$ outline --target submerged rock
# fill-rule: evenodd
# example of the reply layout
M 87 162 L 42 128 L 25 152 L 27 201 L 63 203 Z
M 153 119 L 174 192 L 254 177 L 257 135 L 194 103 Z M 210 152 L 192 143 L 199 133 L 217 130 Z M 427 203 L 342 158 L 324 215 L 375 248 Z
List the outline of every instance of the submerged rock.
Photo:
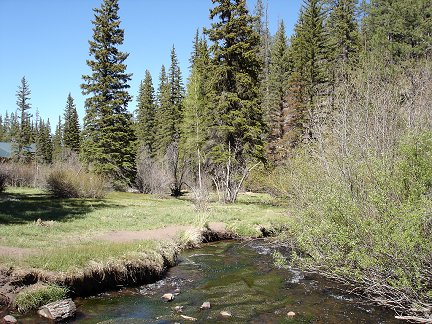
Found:
M 220 314 L 222 317 L 227 318 L 232 317 L 232 314 L 230 312 L 226 311 L 221 311 Z
M 161 297 L 163 301 L 168 302 L 172 301 L 173 299 L 174 301 L 175 296 L 174 298 L 174 294 L 170 293 L 164 293 L 166 294 L 162 295 L 162 297 Z
M 6 323 L 17 323 L 17 321 L 15 317 L 11 315 L 8 315 L 3 317 L 3 322 Z
M 287 313 L 287 316 L 289 317 L 293 317 L 297 314 L 295 312 L 291 311 Z
M 211 306 L 210 302 L 206 301 L 205 303 L 204 301 L 200 308 L 201 309 L 210 309 L 211 307 Z
M 192 317 L 184 315 L 179 315 L 184 319 L 190 321 L 197 321 L 197 318 Z

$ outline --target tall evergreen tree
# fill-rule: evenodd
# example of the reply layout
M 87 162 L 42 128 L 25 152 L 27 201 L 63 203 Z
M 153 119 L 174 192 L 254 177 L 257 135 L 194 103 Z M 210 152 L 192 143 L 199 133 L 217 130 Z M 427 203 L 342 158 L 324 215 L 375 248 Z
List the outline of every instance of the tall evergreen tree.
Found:
M 169 71 L 168 76 L 170 88 L 171 117 L 172 121 L 172 141 L 178 142 L 180 134 L 180 128 L 182 117 L 182 109 L 183 102 L 182 102 L 184 95 L 184 89 L 181 72 L 175 49 L 173 45 L 171 52 L 171 62 Z
M 356 17 L 357 0 L 328 0 L 328 9 L 330 12 L 328 21 L 326 24 L 332 48 L 334 52 L 333 55 L 333 62 L 336 67 L 346 63 L 356 61 L 358 57 L 360 46 L 359 29 Z
M 171 121 L 172 117 L 170 111 L 171 106 L 170 95 L 170 86 L 166 72 L 165 66 L 162 65 L 159 78 L 159 82 L 157 96 L 157 108 L 155 116 L 155 126 L 156 132 L 155 145 L 156 155 L 160 158 L 164 157 L 168 146 L 172 139 L 172 132 Z
M 239 187 L 247 172 L 247 164 L 252 159 L 263 159 L 263 129 L 264 125 L 259 95 L 259 76 L 261 68 L 261 64 L 258 54 L 260 41 L 259 34 L 253 29 L 254 19 L 247 10 L 245 0 L 213 0 L 215 6 L 210 12 L 210 18 L 216 20 L 207 32 L 209 39 L 214 42 L 211 48 L 213 56 L 211 68 L 212 74 L 211 80 L 212 84 L 211 98 L 212 110 L 212 134 L 211 138 L 212 146 L 211 152 L 214 169 L 214 177 L 219 178 L 224 191 L 224 201 L 231 202 L 236 200 Z
M 135 170 L 135 137 L 132 125 L 132 115 L 126 110 L 131 97 L 127 91 L 129 87 L 128 82 L 131 78 L 131 74 L 126 73 L 125 60 L 129 57 L 127 53 L 122 52 L 117 48 L 124 42 L 124 30 L 120 28 L 120 24 L 118 0 L 104 0 L 100 8 L 94 9 L 93 32 L 93 40 L 89 41 L 90 47 L 90 53 L 95 59 L 86 61 L 93 74 L 83 76 L 84 83 L 81 85 L 84 95 L 92 95 L 85 100 L 86 110 L 82 142 L 82 157 L 97 172 L 103 174 L 112 179 L 115 184 L 123 185 L 133 179 Z
M 292 69 L 291 62 L 289 58 L 289 50 L 287 37 L 285 31 L 285 26 L 283 21 L 281 21 L 278 28 L 271 51 L 271 59 L 268 86 L 268 97 L 265 112 L 266 121 L 268 126 L 268 149 L 271 160 L 275 161 L 280 159 L 282 140 L 285 135 L 285 117 L 287 106 L 288 86 L 288 82 Z
M 64 147 L 63 142 L 63 127 L 61 119 L 60 115 L 57 123 L 54 134 L 52 138 L 52 148 L 53 146 L 52 153 L 52 160 L 54 161 L 58 161 L 62 159 L 63 147 Z
M 28 111 L 31 107 L 29 100 L 31 92 L 27 80 L 23 77 L 17 91 L 16 95 L 17 99 L 16 103 L 18 107 L 19 116 L 20 120 L 19 125 L 19 131 L 15 139 L 14 146 L 14 157 L 17 161 L 24 162 L 28 161 L 30 157 L 28 148 L 31 143 L 31 128 L 30 115 Z
M 329 64 L 331 57 L 331 49 L 327 32 L 324 27 L 325 13 L 319 0 L 305 0 L 304 6 L 301 11 L 299 19 L 296 25 L 294 34 L 291 40 L 290 55 L 293 62 L 293 70 L 290 76 L 289 84 L 288 109 L 286 116 L 287 120 L 287 132 L 286 136 L 289 146 L 294 146 L 303 138 L 313 138 L 312 128 L 314 124 L 320 116 L 322 112 L 318 107 L 322 104 L 322 100 L 329 92 Z
M 63 144 L 65 148 L 68 148 L 78 153 L 80 148 L 80 130 L 78 116 L 74 100 L 69 92 L 67 99 L 64 115 L 63 138 Z
M 201 168 L 205 158 L 205 146 L 209 137 L 209 128 L 210 124 L 209 115 L 209 100 L 208 96 L 209 90 L 209 72 L 208 67 L 210 63 L 210 58 L 207 43 L 204 39 L 196 39 L 191 61 L 193 62 L 192 67 L 187 86 L 187 93 L 184 100 L 184 109 L 181 142 L 181 150 L 186 156 L 193 171 L 197 171 L 198 175 L 198 181 L 200 185 L 202 184 L 201 177 Z
M 155 129 L 154 125 L 155 121 L 156 106 L 154 90 L 152 79 L 150 72 L 146 70 L 144 79 L 140 85 L 138 97 L 137 112 L 137 118 L 136 133 L 140 148 L 144 146 L 150 155 L 153 155 L 155 147 L 154 143 L 155 139 Z
M 269 77 L 270 73 L 271 53 L 272 39 L 270 34 L 267 10 L 267 4 L 265 7 L 262 0 L 257 0 L 255 8 L 255 21 L 254 28 L 256 32 L 260 35 L 260 41 L 259 50 L 258 54 L 262 64 L 262 68 L 260 74 L 260 91 L 262 100 L 263 110 L 265 111 L 269 105 L 268 101 L 271 97 L 269 91 Z
M 38 127 L 38 131 L 36 141 L 36 160 L 38 163 L 47 164 L 52 163 L 53 157 L 53 145 L 51 135 L 51 129 L 49 120 L 46 122 L 39 118 Z
M 412 58 L 431 57 L 432 51 L 430 44 L 432 43 L 432 25 L 431 21 L 432 13 L 432 6 L 429 0 L 370 0 L 366 6 L 366 14 L 363 22 L 365 35 L 367 46 L 369 51 L 375 53 L 379 57 L 384 57 L 393 61 L 397 61 Z

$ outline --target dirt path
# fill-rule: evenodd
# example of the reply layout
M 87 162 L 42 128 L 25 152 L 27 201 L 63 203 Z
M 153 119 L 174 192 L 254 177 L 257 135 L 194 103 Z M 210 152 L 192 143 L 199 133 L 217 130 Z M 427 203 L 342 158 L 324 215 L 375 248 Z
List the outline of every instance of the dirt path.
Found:
M 37 253 L 36 250 L 29 248 L 8 247 L 5 246 L 0 246 L 0 255 L 4 256 L 8 256 L 18 258 L 16 257 L 20 258 L 33 254 Z
M 95 238 L 99 240 L 103 240 L 113 242 L 121 242 L 119 243 L 129 242 L 137 240 L 167 240 L 176 238 L 180 233 L 194 228 L 193 226 L 177 225 L 172 225 L 162 228 L 154 229 L 150 230 L 134 231 L 113 231 L 105 233 L 95 237 Z M 224 223 L 209 223 L 209 229 L 213 232 L 222 233 L 226 233 L 226 228 Z

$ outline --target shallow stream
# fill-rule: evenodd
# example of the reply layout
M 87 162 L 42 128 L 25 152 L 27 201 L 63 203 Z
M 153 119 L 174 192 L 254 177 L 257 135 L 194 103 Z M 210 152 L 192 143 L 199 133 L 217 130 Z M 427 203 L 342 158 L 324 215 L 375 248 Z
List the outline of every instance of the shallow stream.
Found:
M 279 269 L 274 266 L 270 249 L 262 243 L 219 242 L 205 245 L 201 248 L 183 252 L 178 265 L 170 269 L 165 279 L 154 284 L 107 293 L 94 297 L 74 300 L 78 307 L 78 317 L 71 322 L 91 323 L 188 323 L 174 310 L 174 306 L 183 306 L 183 315 L 197 318 L 199 323 L 358 323 L 402 323 L 394 319 L 394 314 L 388 310 L 367 304 L 362 300 L 344 293 L 339 285 L 316 275 L 307 275 L 295 269 Z M 47 323 L 42 319 L 34 316 L 18 317 L 20 323 Z M 178 293 L 172 302 L 163 302 L 160 297 L 166 293 Z M 210 309 L 200 310 L 200 305 L 207 300 L 211 305 Z M 221 318 L 220 311 L 226 311 L 232 314 L 232 318 Z M 290 319 L 287 315 L 289 311 L 296 312 L 295 316 Z

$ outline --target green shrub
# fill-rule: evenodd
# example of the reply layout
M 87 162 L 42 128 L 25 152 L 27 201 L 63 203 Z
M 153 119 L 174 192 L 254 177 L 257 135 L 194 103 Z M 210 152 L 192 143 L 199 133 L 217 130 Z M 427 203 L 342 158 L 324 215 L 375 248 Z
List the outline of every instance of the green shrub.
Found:
M 57 165 L 48 175 L 46 181 L 46 188 L 54 197 L 61 198 L 104 198 L 107 192 L 107 183 L 101 176 L 83 171 L 81 168 L 72 167 L 63 165 Z
M 22 291 L 17 295 L 15 303 L 17 308 L 20 313 L 25 313 L 31 310 L 37 309 L 42 306 L 51 302 L 57 301 L 65 298 L 68 292 L 67 288 L 54 285 L 34 285 Z

